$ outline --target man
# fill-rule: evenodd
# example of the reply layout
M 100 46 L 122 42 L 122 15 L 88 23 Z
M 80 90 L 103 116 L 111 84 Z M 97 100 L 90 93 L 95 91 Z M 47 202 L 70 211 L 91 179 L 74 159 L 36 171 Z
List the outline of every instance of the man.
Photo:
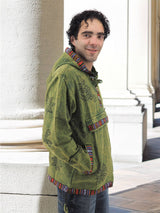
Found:
M 99 54 L 105 40 L 110 32 L 109 27 L 109 23 L 106 17 L 100 12 L 93 10 L 89 10 L 81 13 L 72 18 L 68 32 L 69 42 L 71 49 L 67 48 L 63 54 L 54 65 L 47 82 L 47 86 L 44 123 L 43 132 L 43 140 L 45 145 L 49 151 L 50 155 L 49 160 L 50 163 L 48 171 L 50 181 L 57 186 L 58 194 L 58 209 L 59 213 L 69 212 L 70 213 L 105 213 L 109 212 L 108 199 L 108 187 L 111 187 L 113 182 L 113 174 L 111 154 L 110 143 L 107 126 L 108 118 L 104 109 L 98 85 L 101 81 L 97 78 L 97 73 L 93 65 Z

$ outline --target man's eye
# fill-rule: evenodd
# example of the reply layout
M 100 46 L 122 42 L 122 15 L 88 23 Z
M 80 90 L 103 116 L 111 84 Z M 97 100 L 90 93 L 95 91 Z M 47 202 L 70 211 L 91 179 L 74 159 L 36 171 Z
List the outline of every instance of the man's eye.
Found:
M 85 39 L 86 38 L 90 38 L 92 36 L 89 34 L 84 34 Z
M 98 39 L 103 40 L 104 40 L 104 35 L 98 35 Z

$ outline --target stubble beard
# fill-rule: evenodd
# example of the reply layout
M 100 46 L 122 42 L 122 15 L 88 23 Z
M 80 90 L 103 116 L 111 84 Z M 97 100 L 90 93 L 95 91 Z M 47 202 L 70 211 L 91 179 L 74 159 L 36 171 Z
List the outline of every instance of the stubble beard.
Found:
M 92 63 L 96 61 L 99 54 L 99 51 L 98 54 L 96 54 L 90 55 L 92 54 L 88 55 L 87 53 L 85 54 L 81 52 L 80 52 L 78 53 L 77 53 L 84 62 L 87 62 Z

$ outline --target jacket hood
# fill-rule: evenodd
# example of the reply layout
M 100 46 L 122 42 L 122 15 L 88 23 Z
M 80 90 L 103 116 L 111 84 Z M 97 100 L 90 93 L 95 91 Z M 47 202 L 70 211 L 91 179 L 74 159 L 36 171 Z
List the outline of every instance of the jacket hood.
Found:
M 95 69 L 94 66 L 93 66 L 91 71 L 88 70 L 84 63 L 75 52 L 72 51 L 72 49 L 68 48 L 67 47 L 65 51 L 59 59 L 55 64 L 54 67 L 56 71 L 59 67 L 60 67 L 66 64 L 67 64 L 76 68 L 76 69 L 85 73 L 89 76 L 93 84 L 96 86 L 99 84 L 97 83 L 102 83 L 102 80 L 98 79 L 98 73 Z

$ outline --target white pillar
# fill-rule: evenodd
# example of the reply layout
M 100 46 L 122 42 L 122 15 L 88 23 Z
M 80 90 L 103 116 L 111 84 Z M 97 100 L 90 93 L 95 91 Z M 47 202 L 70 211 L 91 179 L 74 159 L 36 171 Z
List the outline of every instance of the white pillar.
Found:
M 19 213 L 32 212 L 37 213 L 42 212 L 46 212 L 46 208 L 50 212 L 57 212 L 57 205 L 56 192 L 54 186 L 51 186 L 47 178 L 47 170 L 49 157 L 48 153 L 42 144 L 42 132 L 45 91 L 46 91 L 46 80 L 53 65 L 56 60 L 63 52 L 63 0 L 0 0 L 1 8 L 0 19 L 1 23 L 0 44 L 1 57 L 0 84 L 0 178 L 3 187 L 0 187 L 1 200 L 0 208 L 2 213 L 13 212 Z
M 133 0 L 135 1 L 130 0 L 129 3 L 129 41 L 128 56 L 129 54 L 128 64 L 129 76 L 128 74 L 129 89 L 135 94 L 142 104 L 145 104 L 145 108 L 147 108 L 147 118 L 148 128 L 153 126 L 155 99 L 154 94 L 156 93 L 152 84 L 152 74 L 151 70 L 152 66 L 151 61 L 151 24 L 151 0 Z
M 1 95 L 1 112 L 0 119 L 13 119 L 34 118 L 36 113 L 38 117 L 42 115 L 42 96 L 38 99 L 38 93 L 40 94 L 38 90 L 41 90 L 38 80 L 39 74 L 39 67 L 40 63 L 39 59 L 40 49 L 40 14 L 41 8 L 40 1 L 11 1 L 2 1 L 2 15 L 1 19 L 2 29 L 2 61 L 1 82 L 2 80 L 1 88 L 3 91 Z
M 23 150 L 40 151 L 44 149 L 42 145 L 42 130 L 45 94 L 46 88 L 46 80 L 53 65 L 56 60 L 63 52 L 63 1 L 35 0 L 12 1 L 8 0 L 1 0 L 1 41 L 1 56 L 0 91 L 0 143 L 2 150 Z

